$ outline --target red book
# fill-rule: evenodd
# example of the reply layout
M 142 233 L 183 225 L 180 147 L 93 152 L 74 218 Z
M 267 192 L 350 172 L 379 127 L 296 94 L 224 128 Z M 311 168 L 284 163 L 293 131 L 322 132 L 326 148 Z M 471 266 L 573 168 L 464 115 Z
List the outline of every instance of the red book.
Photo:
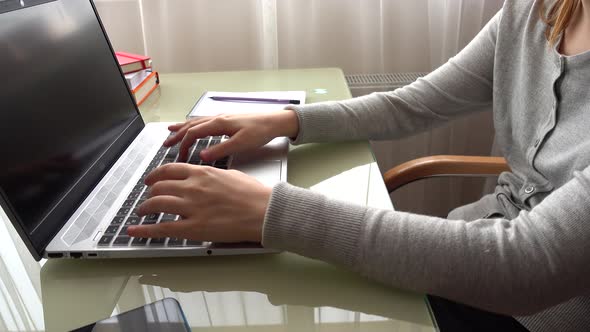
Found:
M 115 52 L 116 56 L 120 66 L 124 74 L 126 74 L 146 69 L 151 68 L 151 58 L 146 56 L 138 55 L 129 53 L 121 52 Z

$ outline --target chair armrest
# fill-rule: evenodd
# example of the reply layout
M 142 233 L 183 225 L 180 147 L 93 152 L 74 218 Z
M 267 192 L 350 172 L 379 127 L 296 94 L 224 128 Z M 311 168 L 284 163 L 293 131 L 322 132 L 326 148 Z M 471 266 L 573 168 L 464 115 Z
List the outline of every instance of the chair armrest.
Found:
M 465 156 L 447 155 L 439 155 L 420 158 L 407 162 L 390 169 L 385 173 L 384 178 L 387 189 L 390 193 L 400 187 L 411 182 L 424 178 L 440 176 L 496 176 L 505 171 L 511 171 L 505 159 L 500 157 Z

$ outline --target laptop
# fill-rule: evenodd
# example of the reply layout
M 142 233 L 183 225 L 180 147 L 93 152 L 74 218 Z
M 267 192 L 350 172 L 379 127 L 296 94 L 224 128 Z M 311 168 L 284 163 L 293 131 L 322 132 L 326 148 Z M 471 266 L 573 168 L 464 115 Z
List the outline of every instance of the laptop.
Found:
M 92 0 L 0 0 L 0 70 L 3 79 L 0 93 L 0 205 L 35 258 L 119 258 L 249 254 L 275 252 L 254 243 L 222 244 L 174 238 L 139 239 L 126 235 L 128 225 L 181 222 L 181 217 L 168 214 L 154 214 L 139 218 L 135 209 L 148 197 L 143 180 L 149 172 L 160 165 L 176 161 L 178 146 L 166 148 L 161 145 L 170 134 L 167 123 L 144 123 L 129 90 Z M 189 163 L 243 171 L 269 186 L 286 179 L 288 140 L 281 137 L 248 154 L 239 154 L 207 164 L 197 158 L 200 150 L 223 141 L 226 137 L 207 137 L 197 141 L 191 148 Z

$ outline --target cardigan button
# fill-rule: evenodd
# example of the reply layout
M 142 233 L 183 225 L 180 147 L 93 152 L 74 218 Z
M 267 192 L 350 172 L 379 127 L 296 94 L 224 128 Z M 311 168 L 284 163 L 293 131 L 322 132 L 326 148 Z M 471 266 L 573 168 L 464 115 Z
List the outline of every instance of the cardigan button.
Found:
M 535 187 L 533 186 L 529 186 L 525 188 L 524 192 L 527 194 L 531 194 L 533 191 L 534 193 Z

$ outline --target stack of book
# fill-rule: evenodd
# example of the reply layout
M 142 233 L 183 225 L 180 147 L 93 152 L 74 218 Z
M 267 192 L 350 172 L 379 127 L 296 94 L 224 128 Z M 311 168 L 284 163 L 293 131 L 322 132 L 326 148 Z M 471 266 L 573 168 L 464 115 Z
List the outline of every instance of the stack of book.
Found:
M 150 57 L 122 52 L 116 52 L 117 59 L 126 79 L 127 84 L 133 95 L 138 106 L 142 104 L 159 85 L 159 76 L 157 72 L 152 70 L 152 62 Z

